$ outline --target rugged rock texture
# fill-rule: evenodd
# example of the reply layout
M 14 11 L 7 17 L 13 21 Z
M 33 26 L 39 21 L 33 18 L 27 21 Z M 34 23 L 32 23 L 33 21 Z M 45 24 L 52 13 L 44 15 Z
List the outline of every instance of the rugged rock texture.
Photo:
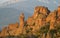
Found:
M 24 14 L 22 13 L 19 18 L 20 23 L 16 22 L 15 24 L 9 24 L 8 27 L 6 27 L 3 29 L 2 30 L 0 33 L 0 37 L 11 36 L 18 36 L 22 34 L 25 35 L 25 34 L 31 38 L 33 38 L 33 34 L 35 36 L 37 36 L 37 38 L 58 38 L 58 35 L 60 38 L 60 6 L 57 8 L 58 9 L 52 12 L 50 12 L 50 11 L 47 7 L 41 6 L 37 6 L 36 8 L 35 6 L 34 13 L 31 17 L 27 17 L 29 18 L 25 21 L 24 20 Z
M 9 30 L 13 30 L 17 28 L 18 28 L 19 23 L 17 22 L 14 24 L 9 24 L 8 29 Z
M 59 17 L 60 15 L 60 5 L 57 10 L 58 14 Z
M 3 36 L 8 36 L 9 35 L 7 31 L 7 27 L 4 27 L 1 32 L 0 35 L 0 36 L 5 37 Z

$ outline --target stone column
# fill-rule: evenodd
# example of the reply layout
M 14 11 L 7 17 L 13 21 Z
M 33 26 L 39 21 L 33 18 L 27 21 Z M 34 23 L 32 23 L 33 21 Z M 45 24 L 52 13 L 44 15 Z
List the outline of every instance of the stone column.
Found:
M 19 28 L 21 34 L 23 32 L 24 24 L 24 13 L 21 13 L 19 19 L 20 23 Z

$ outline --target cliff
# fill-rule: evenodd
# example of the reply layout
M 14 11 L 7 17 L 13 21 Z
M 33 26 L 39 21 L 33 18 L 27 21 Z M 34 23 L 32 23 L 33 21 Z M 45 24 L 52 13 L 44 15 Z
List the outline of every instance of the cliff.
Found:
M 25 19 L 24 14 L 25 13 L 20 14 L 20 15 L 19 19 L 20 23 L 16 22 L 15 24 L 9 24 L 7 27 L 3 28 L 1 32 L 0 33 L 0 37 L 14 36 L 18 36 L 25 35 L 26 37 L 33 38 L 37 37 L 38 38 L 56 38 L 60 37 L 60 6 L 57 6 L 59 7 L 55 10 L 51 12 L 47 7 L 41 6 L 36 6 L 34 10 L 34 14 L 32 16 L 28 17 L 28 18 L 25 22 L 24 17 Z

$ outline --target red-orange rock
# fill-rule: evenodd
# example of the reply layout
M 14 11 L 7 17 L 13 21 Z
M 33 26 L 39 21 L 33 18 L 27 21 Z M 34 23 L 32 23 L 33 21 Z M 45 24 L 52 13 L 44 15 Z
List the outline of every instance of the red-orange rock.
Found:
M 0 35 L 0 37 L 4 37 L 9 36 L 9 34 L 7 28 L 8 27 L 4 27 L 1 32 Z
M 17 22 L 13 24 L 9 24 L 8 27 L 9 30 L 16 30 L 14 29 L 18 28 L 19 23 Z
M 50 13 L 49 9 L 47 7 L 41 6 L 37 6 L 36 8 L 35 6 L 34 13 L 31 17 L 28 17 L 28 18 L 25 23 L 24 17 L 25 19 L 24 14 L 25 13 L 21 13 L 19 17 L 19 23 L 17 22 L 13 24 L 14 23 L 7 25 L 9 26 L 5 28 L 0 32 L 0 36 L 3 36 L 1 37 L 6 36 L 12 35 L 13 36 L 17 36 L 21 34 L 30 34 L 30 33 L 35 34 L 38 30 L 39 32 L 41 28 L 48 30 L 47 29 L 49 28 L 48 32 L 52 30 L 57 30 L 55 28 L 55 24 L 56 26 L 60 24 L 60 5 L 57 10 Z M 49 22 L 49 27 L 48 27 L 46 28 L 47 25 Z M 28 33 L 25 31 L 29 31 L 29 33 Z M 42 28 L 44 27 L 45 27 L 45 28 Z M 43 38 L 46 36 L 43 34 L 45 36 Z M 49 38 L 48 36 L 47 38 Z M 60 27 L 59 26 L 59 28 L 60 28 Z M 49 33 L 48 34 L 49 36 Z
M 60 16 L 60 6 L 59 5 L 57 10 L 58 12 L 58 16 Z
M 55 26 L 56 18 L 56 12 L 54 11 L 55 12 L 51 12 L 48 16 L 46 20 L 46 22 L 50 22 L 50 30 L 53 29 L 55 29 L 54 24 Z
M 20 32 L 22 33 L 24 26 L 24 13 L 21 13 L 19 19 L 20 23 L 19 28 Z

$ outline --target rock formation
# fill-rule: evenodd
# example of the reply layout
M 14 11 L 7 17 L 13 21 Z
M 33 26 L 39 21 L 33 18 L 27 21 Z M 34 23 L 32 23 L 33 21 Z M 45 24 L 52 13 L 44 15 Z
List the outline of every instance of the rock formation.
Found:
M 18 28 L 19 23 L 17 22 L 14 24 L 9 24 L 8 26 L 8 30 L 13 30 L 17 28 Z
M 25 34 L 30 35 L 31 38 L 31 35 L 36 35 L 34 36 L 38 35 L 39 37 L 40 38 L 41 33 L 43 35 L 41 37 L 45 38 L 43 37 L 47 38 L 51 37 L 52 38 L 53 35 L 54 36 L 55 34 L 56 38 L 60 32 L 59 33 L 60 27 L 60 6 L 57 8 L 58 9 L 52 12 L 50 12 L 50 11 L 47 7 L 41 6 L 37 6 L 36 8 L 35 6 L 34 13 L 31 17 L 28 17 L 28 18 L 25 22 L 24 17 L 25 19 L 24 14 L 25 13 L 20 14 L 19 19 L 20 22 L 19 23 L 17 22 L 13 24 L 9 24 L 8 26 L 3 29 L 2 30 L 0 33 L 0 37 L 1 37 L 5 36 L 3 37 L 8 36 L 18 36 L 22 34 Z M 49 35 L 49 36 L 48 37 L 48 35 Z M 52 35 L 52 36 L 51 36 L 51 35 Z
M 58 14 L 59 17 L 60 15 L 60 5 L 57 10 Z
M 22 13 L 19 18 L 20 22 L 19 29 L 20 27 L 21 34 L 23 32 L 24 24 L 24 13 Z
M 2 37 L 8 36 L 9 35 L 7 29 L 7 27 L 4 27 L 1 32 L 0 35 Z

